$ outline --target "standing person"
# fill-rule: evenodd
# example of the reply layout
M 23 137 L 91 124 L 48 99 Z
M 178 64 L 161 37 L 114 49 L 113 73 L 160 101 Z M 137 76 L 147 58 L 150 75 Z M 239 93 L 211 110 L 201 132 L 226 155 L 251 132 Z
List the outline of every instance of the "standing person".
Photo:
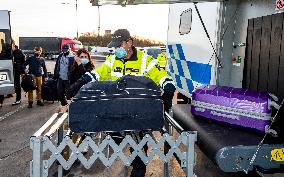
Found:
M 175 90 L 175 86 L 173 80 L 168 75 L 165 70 L 157 66 L 156 60 L 153 60 L 152 57 L 145 54 L 141 51 L 137 50 L 133 45 L 133 40 L 130 35 L 129 31 L 125 29 L 119 29 L 114 32 L 112 37 L 112 41 L 108 45 L 108 47 L 116 47 L 115 54 L 107 57 L 105 62 L 99 67 L 95 69 L 91 72 L 87 72 L 75 83 L 70 87 L 68 94 L 73 95 L 83 85 L 91 81 L 98 81 L 111 80 L 115 81 L 124 75 L 133 75 L 144 76 L 149 78 L 153 80 L 156 84 L 162 88 L 164 92 L 162 98 L 163 98 L 165 111 L 168 112 L 172 105 L 172 100 Z M 142 160 L 138 156 L 132 163 L 133 169 L 130 177 L 144 177 L 146 172 L 146 167 Z M 145 152 L 148 147 L 144 147 Z M 115 142 L 119 143 L 119 140 Z
M 13 104 L 12 102 L 12 106 L 17 105 L 21 103 L 21 83 L 20 78 L 21 74 L 24 74 L 23 66 L 25 61 L 25 56 L 23 52 L 19 49 L 17 45 L 15 45 L 14 48 L 13 52 L 14 60 L 13 64 L 14 70 L 14 83 L 16 95 L 16 100 Z
M 58 57 L 55 65 L 54 74 L 54 78 L 57 79 L 57 90 L 60 103 L 61 101 L 61 106 L 63 107 L 67 105 L 66 92 L 70 85 L 70 75 L 71 69 L 74 63 L 74 55 L 70 52 L 70 48 L 69 45 L 66 44 L 62 46 L 62 52 Z
M 44 105 L 42 101 L 41 91 L 42 87 L 42 76 L 43 74 L 46 81 L 47 79 L 47 71 L 44 59 L 41 57 L 42 49 L 41 47 L 35 47 L 34 52 L 34 56 L 32 56 L 27 59 L 24 64 L 24 68 L 25 70 L 26 66 L 29 66 L 29 73 L 34 75 L 35 77 L 37 89 L 36 90 L 36 95 L 37 105 L 41 106 L 45 106 Z M 29 91 L 28 94 L 28 108 L 32 108 L 33 100 L 33 91 Z
M 77 56 L 75 57 L 75 61 L 71 69 L 70 76 L 70 84 L 72 84 L 76 82 L 79 79 L 87 72 L 91 72 L 95 67 L 94 63 L 91 58 L 90 54 L 87 49 L 82 48 L 84 49 L 79 49 L 77 53 Z

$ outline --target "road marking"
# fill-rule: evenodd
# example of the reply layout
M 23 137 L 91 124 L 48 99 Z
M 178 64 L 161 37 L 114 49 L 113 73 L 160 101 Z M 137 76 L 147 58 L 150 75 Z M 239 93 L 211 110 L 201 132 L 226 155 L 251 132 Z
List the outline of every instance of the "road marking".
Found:
M 0 122 L 4 120 L 10 116 L 18 112 L 24 108 L 26 105 L 27 107 L 27 104 L 23 104 L 16 109 L 17 110 L 11 111 L 9 112 L 0 117 Z

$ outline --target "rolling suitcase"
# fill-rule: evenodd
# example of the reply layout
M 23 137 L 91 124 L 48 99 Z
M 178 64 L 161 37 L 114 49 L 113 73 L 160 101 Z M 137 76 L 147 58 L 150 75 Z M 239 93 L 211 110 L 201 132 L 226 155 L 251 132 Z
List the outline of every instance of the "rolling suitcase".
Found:
M 50 101 L 55 102 L 53 101 L 58 101 L 57 87 L 57 83 L 54 79 L 50 78 L 49 77 L 47 81 L 43 82 L 42 87 L 42 97 L 43 101 Z
M 157 130 L 162 128 L 164 124 L 164 114 L 163 103 L 160 90 L 152 80 L 144 77 L 127 75 L 116 81 L 106 81 L 92 82 L 87 84 L 82 87 L 74 98 L 69 106 L 69 123 L 71 131 L 78 133 L 87 132 L 112 131 L 116 132 L 130 130 Z
M 192 114 L 195 115 L 202 116 L 202 117 L 243 127 L 254 129 L 259 131 L 264 132 L 266 128 L 271 122 L 271 108 L 272 102 L 268 93 L 254 91 L 246 89 L 228 87 L 211 85 L 206 85 L 200 87 L 193 92 L 192 97 Z

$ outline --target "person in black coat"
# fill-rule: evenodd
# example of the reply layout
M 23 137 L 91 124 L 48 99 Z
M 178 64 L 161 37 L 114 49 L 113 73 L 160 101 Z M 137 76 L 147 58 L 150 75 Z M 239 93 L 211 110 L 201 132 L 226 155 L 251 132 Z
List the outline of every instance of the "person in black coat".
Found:
M 70 78 L 70 83 L 71 85 L 77 81 L 77 80 L 81 78 L 81 76 L 85 74 L 88 70 L 88 72 L 92 71 L 95 67 L 94 62 L 93 62 L 89 53 L 86 49 L 82 48 L 84 49 L 79 49 L 77 53 L 77 56 L 75 57 L 75 61 L 71 69 Z
M 13 53 L 14 59 L 13 65 L 14 69 L 14 83 L 16 95 L 16 101 L 11 105 L 16 105 L 21 103 L 21 82 L 20 80 L 21 74 L 24 74 L 23 65 L 24 65 L 26 56 L 25 55 L 18 47 L 16 44 L 14 47 Z

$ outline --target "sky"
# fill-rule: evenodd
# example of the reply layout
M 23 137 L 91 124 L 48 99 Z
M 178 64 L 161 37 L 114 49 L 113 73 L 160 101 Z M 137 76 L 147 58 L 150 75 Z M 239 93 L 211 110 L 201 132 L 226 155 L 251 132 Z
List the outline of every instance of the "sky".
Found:
M 12 34 L 15 38 L 25 36 L 47 36 L 68 37 L 72 38 L 76 37 L 77 25 L 79 33 L 92 32 L 98 33 L 98 7 L 92 6 L 89 0 L 78 0 L 77 19 L 76 16 L 75 0 L 0 0 L 0 10 L 11 10 L 11 22 Z M 120 28 L 125 28 L 129 30 L 131 34 L 145 38 L 166 42 L 167 38 L 168 18 L 168 5 L 140 5 L 123 7 L 121 6 L 108 5 L 100 7 L 100 34 L 103 35 L 105 30 L 112 30 L 112 32 Z

